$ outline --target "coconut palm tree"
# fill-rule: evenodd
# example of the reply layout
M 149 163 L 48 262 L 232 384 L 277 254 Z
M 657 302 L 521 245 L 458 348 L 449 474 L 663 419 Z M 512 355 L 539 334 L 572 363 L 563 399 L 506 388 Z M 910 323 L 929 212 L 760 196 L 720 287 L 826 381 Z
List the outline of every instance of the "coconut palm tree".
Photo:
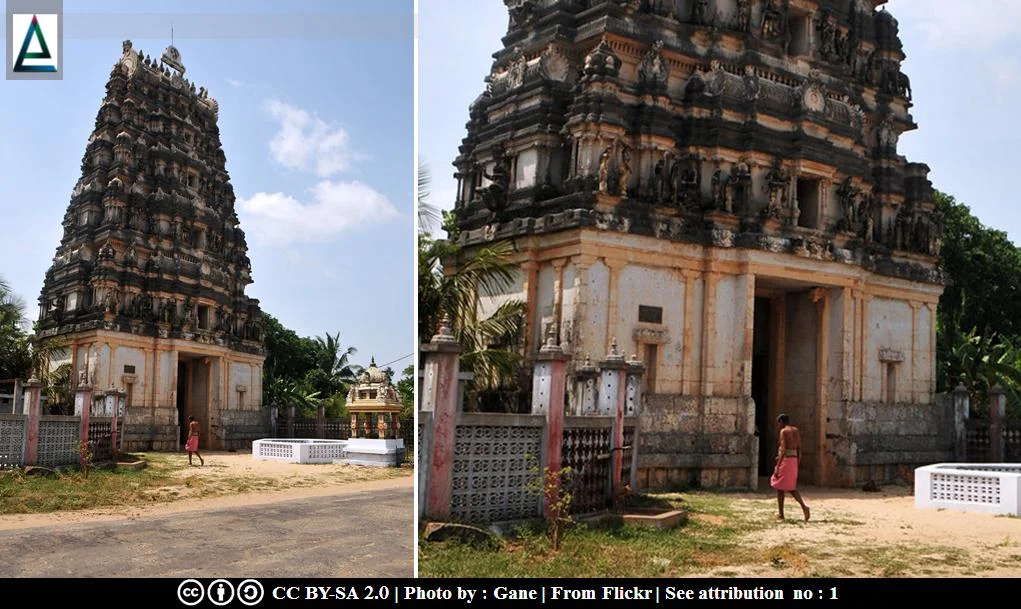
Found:
M 461 367 L 476 374 L 474 383 L 477 389 L 494 390 L 515 380 L 522 358 L 518 347 L 524 328 L 525 304 L 517 300 L 507 301 L 486 317 L 481 310 L 481 299 L 506 292 L 516 278 L 517 267 L 510 259 L 514 246 L 508 242 L 498 242 L 478 250 L 470 257 L 460 255 L 460 247 L 449 241 L 434 239 L 423 217 L 433 219 L 443 215 L 428 203 L 428 174 L 424 179 L 419 175 L 419 258 L 418 263 L 419 285 L 419 339 L 421 343 L 428 342 L 437 331 L 443 318 L 449 319 L 455 336 L 462 347 Z M 452 271 L 444 268 L 444 260 L 457 260 Z
M 316 370 L 322 371 L 340 392 L 346 392 L 347 388 L 356 382 L 362 371 L 361 367 L 350 362 L 349 358 L 357 353 L 357 349 L 353 347 L 343 348 L 340 342 L 340 336 L 339 332 L 334 335 L 326 333 L 324 337 L 318 336 L 314 339 L 316 350 L 315 359 L 317 366 Z

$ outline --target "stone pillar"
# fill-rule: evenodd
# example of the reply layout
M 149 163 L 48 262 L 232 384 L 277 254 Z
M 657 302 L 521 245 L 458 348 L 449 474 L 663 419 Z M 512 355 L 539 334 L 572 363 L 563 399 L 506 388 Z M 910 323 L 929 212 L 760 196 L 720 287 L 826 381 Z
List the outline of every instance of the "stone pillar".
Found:
M 288 406 L 288 414 L 287 425 L 286 429 L 288 438 L 294 438 L 295 430 L 294 432 L 295 410 L 295 406 Z
M 89 424 L 93 400 L 93 391 L 90 385 L 80 385 L 77 390 L 76 401 L 76 411 L 80 405 L 80 441 L 89 441 Z
M 359 438 L 358 414 L 356 413 L 351 413 L 350 434 L 350 438 Z
M 623 385 L 621 378 L 625 365 L 624 357 L 618 352 L 616 338 L 614 338 L 611 345 L 611 349 L 605 360 L 599 363 L 599 383 L 597 403 L 597 414 L 604 416 L 615 416 L 620 398 L 619 393 Z
M 113 392 L 115 397 L 113 412 L 111 443 L 113 455 L 115 459 L 121 448 L 120 438 L 118 432 L 118 424 L 119 420 L 124 414 L 127 392 L 120 390 Z
M 998 382 L 989 391 L 990 421 L 989 431 L 990 435 L 990 460 L 995 463 L 1000 463 L 1004 462 L 1004 449 L 1002 421 L 1005 416 L 1006 397 L 1003 389 Z
M 954 390 L 952 394 L 953 398 L 953 413 L 955 428 L 955 442 L 954 457 L 956 462 L 963 462 L 967 460 L 967 423 L 970 413 L 970 401 L 967 388 L 961 382 Z
M 26 466 L 35 465 L 37 460 L 40 421 L 41 415 L 41 382 L 33 376 L 25 385 L 25 408 L 27 415 L 26 445 L 24 453 Z
M 401 438 L 401 430 L 400 417 L 399 413 L 390 413 L 390 427 L 392 435 L 392 439 L 397 439 Z
M 279 408 L 275 405 L 270 407 L 269 412 L 269 422 L 270 428 L 269 433 L 269 437 L 273 438 L 277 438 L 277 423 L 279 412 Z
M 12 413 L 16 414 L 20 413 L 23 414 L 27 414 L 27 409 L 24 402 L 24 387 L 23 382 L 20 378 L 14 379 Z
M 590 359 L 586 357 L 584 364 L 575 372 L 573 381 L 574 385 L 573 414 L 583 416 L 596 414 L 597 404 L 597 388 L 598 372 L 592 364 Z
M 599 414 L 614 417 L 613 436 L 611 440 L 611 489 L 614 497 L 618 496 L 621 486 L 622 448 L 623 444 L 623 420 L 625 408 L 625 399 L 626 389 L 625 370 L 627 366 L 622 355 L 618 351 L 615 337 L 611 345 L 611 350 L 604 361 L 600 362 Z
M 559 473 L 561 469 L 565 406 L 566 376 L 566 364 L 569 357 L 564 354 L 560 346 L 556 344 L 556 331 L 552 327 L 545 344 L 539 351 L 534 368 L 532 414 L 544 414 L 546 418 L 546 469 L 553 473 Z M 550 507 L 548 501 L 543 508 L 548 516 Z M 554 479 L 559 483 L 559 477 Z
M 379 413 L 377 416 L 377 432 L 379 439 L 385 439 L 389 438 L 388 433 L 388 425 L 389 413 Z
M 638 419 L 641 412 L 642 388 L 645 366 L 633 355 L 625 370 L 625 381 L 624 416 L 635 418 L 630 450 L 631 454 L 631 465 L 628 474 L 631 490 L 637 490 L 638 451 L 640 427 Z M 620 428 L 621 447 L 623 451 L 623 424 Z
M 434 375 L 431 386 L 432 396 L 425 396 L 425 402 L 433 406 L 433 422 L 432 439 L 428 465 L 425 514 L 428 519 L 444 520 L 449 517 L 452 488 L 452 475 L 457 411 L 459 360 L 461 348 L 451 332 L 449 319 L 444 318 L 437 333 L 428 344 L 422 346 L 423 355 L 427 355 L 433 366 L 432 370 Z
M 317 406 L 316 431 L 316 439 L 325 439 L 325 406 L 321 404 Z

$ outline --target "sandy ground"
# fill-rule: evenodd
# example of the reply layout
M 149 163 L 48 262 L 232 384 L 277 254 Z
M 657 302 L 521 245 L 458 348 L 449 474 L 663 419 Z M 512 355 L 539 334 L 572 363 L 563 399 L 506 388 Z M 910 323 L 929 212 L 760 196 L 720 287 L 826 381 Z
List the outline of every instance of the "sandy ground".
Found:
M 186 467 L 177 475 L 191 480 L 193 489 L 211 489 L 236 487 L 240 479 L 250 483 L 251 491 L 211 497 L 188 497 L 186 488 L 174 487 L 175 497 L 141 506 L 117 506 L 77 511 L 36 514 L 0 515 L 0 531 L 35 527 L 58 523 L 103 521 L 140 518 L 199 510 L 258 505 L 307 498 L 392 489 L 413 489 L 414 479 L 411 467 L 383 469 L 334 464 L 302 464 L 256 460 L 247 452 L 203 452 L 205 465 L 188 467 L 186 454 L 155 453 L 156 459 L 167 459 Z M 409 505 L 409 513 L 414 509 Z
M 811 511 L 811 521 L 805 524 L 800 507 L 788 496 L 785 507 L 787 521 L 748 535 L 741 543 L 754 547 L 772 548 L 776 557 L 774 565 L 718 569 L 716 574 L 742 576 L 778 576 L 778 570 L 789 570 L 792 577 L 810 574 L 826 576 L 952 576 L 1021 577 L 1021 519 L 1017 518 L 955 511 L 915 508 L 912 489 L 906 486 L 890 486 L 875 494 L 856 489 L 803 489 L 802 494 Z M 734 495 L 734 505 L 744 518 L 771 518 L 775 511 L 775 493 L 750 493 Z

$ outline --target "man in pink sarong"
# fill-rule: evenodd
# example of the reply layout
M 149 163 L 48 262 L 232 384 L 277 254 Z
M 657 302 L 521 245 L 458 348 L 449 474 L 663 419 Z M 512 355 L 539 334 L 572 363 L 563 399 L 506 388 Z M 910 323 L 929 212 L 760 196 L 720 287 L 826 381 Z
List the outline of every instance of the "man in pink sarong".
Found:
M 189 416 L 189 434 L 186 442 L 185 449 L 188 453 L 189 465 L 193 465 L 192 459 L 192 455 L 198 456 L 200 462 L 200 466 L 204 466 L 204 460 L 199 452 L 200 431 L 198 422 L 194 416 Z
M 781 427 L 779 441 L 779 450 L 770 484 L 777 491 L 778 511 L 777 520 L 784 520 L 784 501 L 786 492 L 790 492 L 802 508 L 806 523 L 810 517 L 810 511 L 797 489 L 798 472 L 800 459 L 801 438 L 799 429 L 790 424 L 789 415 L 781 414 L 777 420 Z

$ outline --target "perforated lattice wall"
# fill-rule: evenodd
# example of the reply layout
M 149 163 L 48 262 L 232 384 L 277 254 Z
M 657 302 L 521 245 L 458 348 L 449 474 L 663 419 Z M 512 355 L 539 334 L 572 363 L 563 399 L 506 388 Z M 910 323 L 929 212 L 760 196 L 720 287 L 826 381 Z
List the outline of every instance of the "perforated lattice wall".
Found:
M 24 445 L 25 426 L 26 422 L 24 418 L 17 419 L 0 418 L 0 468 L 18 467 L 22 464 Z
M 1000 477 L 961 474 L 941 473 L 933 473 L 931 478 L 930 499 L 934 501 L 953 501 L 988 504 L 1000 504 L 1001 498 Z
M 542 428 L 517 426 L 460 425 L 456 427 L 453 470 L 451 513 L 456 520 L 464 522 L 488 523 L 534 517 L 539 514 L 539 492 L 537 488 L 529 488 L 530 483 L 539 477 L 539 470 L 533 470 L 541 461 L 541 440 Z
M 40 421 L 37 454 L 37 464 L 47 466 L 71 465 L 79 463 L 79 450 L 78 445 L 80 434 L 80 422 L 77 418 L 70 420 L 48 420 L 44 419 Z
M 330 460 L 343 458 L 345 455 L 344 445 L 339 443 L 316 443 L 308 446 L 308 458 L 311 460 Z
M 295 452 L 297 446 L 289 443 L 275 442 L 257 442 L 258 449 L 257 453 L 259 457 L 285 459 L 291 459 L 298 460 Z

